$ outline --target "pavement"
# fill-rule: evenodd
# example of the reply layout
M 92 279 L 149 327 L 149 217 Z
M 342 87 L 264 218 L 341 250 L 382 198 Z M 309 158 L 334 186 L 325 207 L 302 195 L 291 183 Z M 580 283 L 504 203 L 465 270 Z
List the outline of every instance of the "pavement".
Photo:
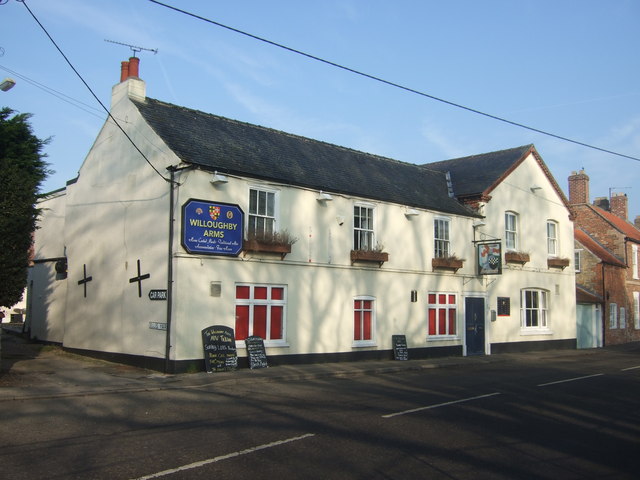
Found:
M 548 357 L 586 355 L 597 350 L 565 350 L 518 354 L 507 354 L 467 357 L 458 356 L 404 361 L 385 360 L 274 366 L 261 369 L 238 369 L 232 372 L 167 374 L 92 358 L 67 352 L 62 347 L 32 342 L 23 335 L 19 327 L 2 324 L 0 359 L 0 402 L 109 394 L 124 392 L 142 392 L 163 390 L 197 388 L 215 385 L 238 385 L 245 383 L 284 381 L 300 381 L 325 377 L 346 377 L 398 373 L 403 371 L 436 368 L 448 368 L 491 363 L 515 361 L 524 356 L 541 355 Z

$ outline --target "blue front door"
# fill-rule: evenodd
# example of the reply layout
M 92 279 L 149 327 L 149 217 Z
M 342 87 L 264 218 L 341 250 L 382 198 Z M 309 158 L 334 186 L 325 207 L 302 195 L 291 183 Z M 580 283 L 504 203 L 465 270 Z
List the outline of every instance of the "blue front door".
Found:
M 465 322 L 466 344 L 466 349 L 467 355 L 481 355 L 485 354 L 485 306 L 484 298 L 467 297 L 465 300 Z

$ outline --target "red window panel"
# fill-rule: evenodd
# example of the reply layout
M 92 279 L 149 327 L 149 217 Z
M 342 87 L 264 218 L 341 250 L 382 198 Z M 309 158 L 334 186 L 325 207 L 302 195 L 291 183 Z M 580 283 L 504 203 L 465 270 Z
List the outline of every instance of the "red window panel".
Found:
M 455 305 L 456 301 L 456 295 L 449 295 L 448 298 L 448 303 L 451 304 Z
M 235 332 L 236 340 L 245 340 L 249 335 L 249 306 L 241 305 L 236 306 L 236 311 Z
M 372 311 L 363 311 L 363 331 L 362 340 L 371 340 L 372 338 L 371 334 L 372 318 Z M 369 300 L 367 303 L 372 304 Z
M 284 288 L 278 287 L 273 287 L 272 290 L 271 295 L 271 299 L 274 300 L 283 300 L 284 298 Z
M 431 335 L 435 335 L 437 334 L 436 327 L 436 309 L 434 308 L 429 308 L 428 313 L 428 334 Z
M 283 307 L 279 306 L 272 306 L 271 309 L 270 337 L 271 340 L 279 340 L 283 338 L 282 326 L 283 314 Z
M 454 309 L 450 309 L 448 310 L 449 314 L 449 327 L 448 334 L 451 335 L 455 335 L 456 333 L 456 310 Z
M 429 294 L 428 297 L 428 303 L 431 304 L 435 304 L 436 302 L 436 295 L 434 294 Z
M 446 294 L 439 294 L 438 297 L 438 303 L 441 304 L 446 304 L 446 298 L 447 298 Z
M 236 286 L 236 299 L 249 299 L 250 297 L 250 287 L 248 286 Z
M 255 287 L 254 290 L 254 298 L 256 299 L 265 300 L 269 297 L 267 296 L 268 288 L 266 287 Z
M 361 324 L 361 311 L 356 309 L 354 312 L 354 340 L 356 341 L 361 340 L 362 331 Z M 357 305 L 358 301 L 356 301 Z
M 439 309 L 438 312 L 438 334 L 441 335 L 446 334 L 447 318 L 445 309 Z
M 263 305 L 255 305 L 253 312 L 253 335 L 266 339 L 267 329 L 267 306 Z

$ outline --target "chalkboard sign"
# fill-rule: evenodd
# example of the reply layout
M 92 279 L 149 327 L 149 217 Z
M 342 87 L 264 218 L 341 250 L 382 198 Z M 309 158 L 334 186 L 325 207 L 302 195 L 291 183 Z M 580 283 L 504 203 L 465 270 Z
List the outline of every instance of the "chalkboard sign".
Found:
M 263 339 L 258 336 L 248 336 L 245 341 L 250 368 L 251 369 L 262 368 L 266 368 L 268 367 L 266 354 Z
M 235 343 L 234 332 L 232 328 L 224 326 L 214 325 L 202 330 L 202 336 L 204 352 L 204 357 L 206 369 L 209 373 L 214 372 L 229 371 L 237 369 L 237 355 Z
M 408 360 L 408 349 L 405 335 L 392 335 L 392 340 L 394 356 L 394 360 Z

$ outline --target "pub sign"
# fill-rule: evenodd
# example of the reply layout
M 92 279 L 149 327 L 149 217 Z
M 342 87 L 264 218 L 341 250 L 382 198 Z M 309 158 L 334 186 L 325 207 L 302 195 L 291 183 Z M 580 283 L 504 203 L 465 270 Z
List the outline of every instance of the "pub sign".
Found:
M 501 274 L 502 261 L 501 248 L 501 242 L 492 242 L 476 243 L 477 250 L 478 272 L 479 275 L 486 275 Z
M 182 235 L 181 239 L 182 245 L 187 252 L 193 254 L 238 256 L 242 250 L 243 242 L 244 214 L 239 205 L 193 199 L 189 199 L 182 207 Z

